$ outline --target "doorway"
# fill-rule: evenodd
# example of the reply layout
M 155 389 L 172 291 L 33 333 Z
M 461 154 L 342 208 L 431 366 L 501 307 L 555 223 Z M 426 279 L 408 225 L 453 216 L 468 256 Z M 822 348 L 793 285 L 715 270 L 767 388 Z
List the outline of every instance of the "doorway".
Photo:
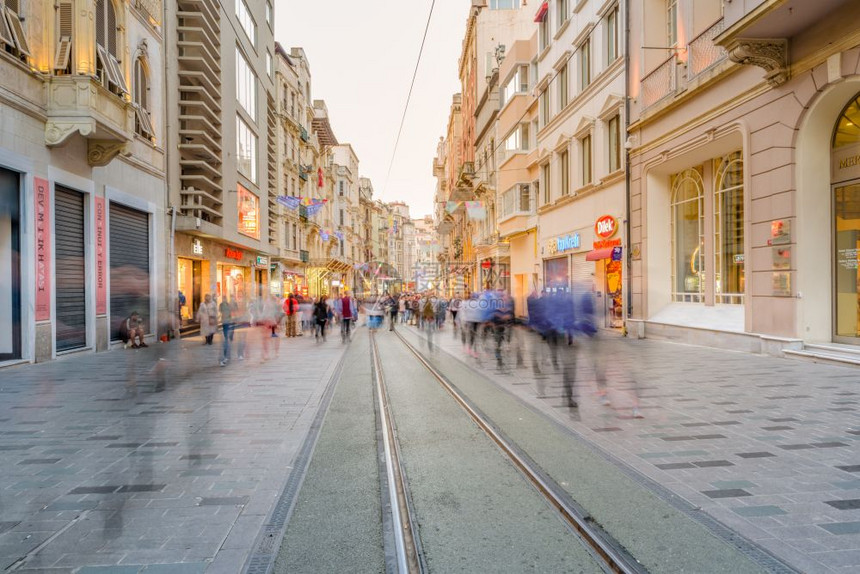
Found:
M 835 293 L 834 330 L 834 341 L 839 342 L 860 345 L 860 181 L 833 186 L 834 209 L 835 221 L 834 261 L 835 265 L 834 278 Z
M 0 168 L 0 277 L 5 279 L 0 281 L 0 361 L 16 360 L 21 358 L 21 280 L 20 257 L 20 175 Z

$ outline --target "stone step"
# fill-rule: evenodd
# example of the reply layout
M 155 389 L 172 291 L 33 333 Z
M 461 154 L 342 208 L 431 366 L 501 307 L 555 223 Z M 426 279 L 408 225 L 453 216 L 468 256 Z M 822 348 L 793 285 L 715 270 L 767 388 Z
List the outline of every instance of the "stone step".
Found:
M 839 365 L 844 366 L 860 366 L 860 348 L 847 345 L 829 344 L 805 344 L 803 350 L 784 350 L 784 356 L 810 362 Z

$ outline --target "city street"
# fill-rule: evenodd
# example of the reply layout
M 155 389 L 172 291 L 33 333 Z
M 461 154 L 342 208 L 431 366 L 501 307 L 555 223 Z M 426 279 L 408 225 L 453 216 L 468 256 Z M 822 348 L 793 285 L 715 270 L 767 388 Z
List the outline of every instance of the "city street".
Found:
M 348 346 L 332 335 L 325 344 L 308 337 L 281 339 L 278 357 L 262 363 L 259 354 L 221 368 L 217 362 L 220 338 L 209 348 L 195 338 L 147 349 L 72 356 L 46 364 L 5 369 L 0 376 L 0 555 L 3 569 L 26 572 L 242 572 L 275 566 L 277 572 L 385 569 L 388 542 L 378 454 L 379 408 L 374 404 L 369 331 L 361 327 Z M 398 332 L 597 522 L 611 538 L 652 572 L 687 571 L 749 571 L 854 572 L 860 565 L 860 496 L 856 370 L 655 341 L 606 337 L 597 348 L 607 362 L 609 406 L 600 403 L 589 361 L 579 361 L 577 410 L 562 402 L 560 375 L 549 362 L 540 365 L 544 378 L 535 379 L 531 351 L 541 344 L 525 335 L 505 349 L 502 369 L 497 368 L 489 341 L 476 358 L 467 356 L 449 324 L 435 335 L 432 351 L 416 327 L 399 326 Z M 484 569 L 507 562 L 514 571 L 565 571 L 563 564 L 594 570 L 555 515 L 422 368 L 395 334 L 382 329 L 375 336 L 424 557 L 431 570 Z M 637 391 L 642 418 L 631 417 Z M 525 350 L 523 367 L 516 367 L 516 348 Z

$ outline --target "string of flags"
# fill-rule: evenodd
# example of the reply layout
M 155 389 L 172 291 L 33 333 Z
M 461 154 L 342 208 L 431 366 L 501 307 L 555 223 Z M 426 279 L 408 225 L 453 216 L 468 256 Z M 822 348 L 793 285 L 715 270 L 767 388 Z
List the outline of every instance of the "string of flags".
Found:
M 304 205 L 308 211 L 308 215 L 314 215 L 327 203 L 328 199 L 321 199 L 299 196 L 277 196 L 277 202 L 291 210 L 295 210 Z

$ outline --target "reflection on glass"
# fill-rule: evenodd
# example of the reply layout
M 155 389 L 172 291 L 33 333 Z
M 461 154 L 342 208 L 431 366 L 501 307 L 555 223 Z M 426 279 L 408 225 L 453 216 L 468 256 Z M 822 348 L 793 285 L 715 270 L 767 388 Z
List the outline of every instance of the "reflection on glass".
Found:
M 745 260 L 744 245 L 744 206 L 743 163 L 740 150 L 714 162 L 716 175 L 714 228 L 715 232 L 715 287 L 717 303 L 742 304 L 745 284 L 744 267 Z
M 703 192 L 702 167 L 696 167 L 682 172 L 672 177 L 672 209 L 673 271 L 674 300 L 684 302 L 701 302 L 704 285 L 704 279 Z
M 836 291 L 836 335 L 842 337 L 860 337 L 860 273 L 858 267 L 860 248 L 860 183 L 835 188 L 835 192 L 836 258 L 836 271 L 835 275 Z

